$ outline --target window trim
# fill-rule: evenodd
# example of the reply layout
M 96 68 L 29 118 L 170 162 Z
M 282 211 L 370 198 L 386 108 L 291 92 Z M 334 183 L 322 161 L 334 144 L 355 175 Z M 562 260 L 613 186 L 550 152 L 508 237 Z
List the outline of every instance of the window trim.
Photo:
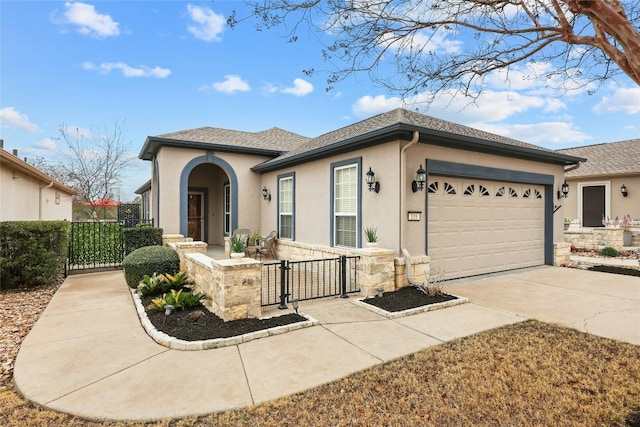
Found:
M 223 236 L 231 236 L 231 187 L 229 182 L 226 182 L 223 186 Z M 227 210 L 227 194 L 229 197 L 229 210 Z M 229 221 L 227 223 L 227 216 L 229 217 Z M 228 223 L 229 228 L 230 229 L 226 228 Z
M 357 179 L 356 186 L 356 248 L 361 248 L 362 246 L 361 220 L 362 210 L 362 157 L 357 157 L 331 163 L 330 168 L 330 247 L 336 247 L 336 240 L 335 189 L 335 173 L 336 169 L 342 168 L 354 165 L 356 166 L 356 175 Z
M 281 174 L 277 176 L 277 222 L 278 238 L 295 241 L 296 209 L 296 187 L 295 172 L 291 172 L 289 173 Z M 291 234 L 291 238 L 283 238 L 281 235 L 281 214 L 280 210 L 281 188 L 281 181 L 287 179 L 292 179 L 292 210 L 291 214 L 292 220 L 291 228 L 292 226 Z

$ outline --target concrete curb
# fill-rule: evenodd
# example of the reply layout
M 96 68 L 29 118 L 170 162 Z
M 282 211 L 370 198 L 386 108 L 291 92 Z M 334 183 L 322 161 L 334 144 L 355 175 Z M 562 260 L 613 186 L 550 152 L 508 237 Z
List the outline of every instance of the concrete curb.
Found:
M 390 319 L 394 319 L 431 311 L 464 304 L 470 302 L 468 298 L 462 297 L 449 293 L 446 294 L 456 297 L 456 299 L 428 305 L 396 312 L 390 312 L 362 301 L 368 298 L 362 298 L 357 300 L 353 300 L 352 303 L 380 315 Z
M 140 297 L 135 289 L 130 289 L 131 293 L 141 324 L 149 336 L 157 343 L 164 346 L 175 350 L 188 351 L 206 350 L 237 345 L 258 339 L 264 338 L 289 332 L 313 326 L 320 325 L 319 321 L 308 315 L 300 314 L 307 319 L 307 321 L 294 323 L 289 325 L 278 326 L 233 337 L 194 341 L 189 341 L 178 339 L 156 329 L 149 319 Z

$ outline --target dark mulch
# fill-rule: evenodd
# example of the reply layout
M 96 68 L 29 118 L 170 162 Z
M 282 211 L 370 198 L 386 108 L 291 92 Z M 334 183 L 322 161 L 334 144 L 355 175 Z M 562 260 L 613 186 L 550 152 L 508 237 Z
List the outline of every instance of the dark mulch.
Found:
M 194 341 L 221 338 L 227 338 L 279 326 L 306 321 L 305 317 L 292 313 L 265 319 L 243 319 L 226 322 L 200 304 L 192 309 L 175 310 L 168 316 L 164 315 L 164 310 L 147 310 L 148 318 L 158 331 L 162 331 L 170 336 L 187 341 Z M 143 297 L 142 301 L 145 307 L 149 305 L 150 298 Z
M 442 294 L 434 296 L 429 296 L 412 286 L 408 286 L 391 292 L 384 292 L 381 297 L 374 297 L 365 299 L 362 301 L 390 312 L 396 312 L 419 307 L 447 301 L 457 299 L 457 297 L 447 294 Z
M 598 266 L 594 266 L 589 268 L 589 270 L 594 271 L 610 273 L 640 277 L 640 270 L 636 270 L 628 268 L 609 266 L 605 266 L 602 265 Z

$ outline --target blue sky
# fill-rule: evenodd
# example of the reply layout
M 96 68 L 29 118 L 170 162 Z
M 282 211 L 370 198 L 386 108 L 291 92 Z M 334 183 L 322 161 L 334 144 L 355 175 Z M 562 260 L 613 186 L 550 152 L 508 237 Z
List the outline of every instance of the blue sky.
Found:
M 278 127 L 310 137 L 314 137 L 402 105 L 402 100 L 371 84 L 366 74 L 353 76 L 326 92 L 326 74 L 304 76 L 302 69 L 326 69 L 317 39 L 303 31 L 296 43 L 288 43 L 279 30 L 257 32 L 249 22 L 232 30 L 226 27 L 226 19 L 234 9 L 242 15 L 243 3 L 235 1 L 196 2 L 178 1 L 99 1 L 85 2 L 2 0 L 0 4 L 0 134 L 6 150 L 18 149 L 20 158 L 40 156 L 52 161 L 60 160 L 65 148 L 58 130 L 61 124 L 96 134 L 120 122 L 132 157 L 136 158 L 147 136 L 206 126 L 252 131 Z M 560 95 L 545 87 L 544 82 L 526 78 L 533 70 L 523 65 L 512 71 L 510 86 L 499 73 L 487 78 L 486 93 L 472 107 L 461 97 L 441 95 L 425 114 L 554 149 L 636 138 L 640 137 L 640 88 L 624 75 L 601 86 L 593 96 L 586 93 L 590 87 Z M 150 178 L 150 164 L 136 159 L 126 173 L 119 197 L 123 201 L 134 199 L 133 191 Z M 459 41 L 454 45 L 442 39 L 442 48 L 464 48 Z M 538 72 L 549 65 L 539 63 L 533 66 Z

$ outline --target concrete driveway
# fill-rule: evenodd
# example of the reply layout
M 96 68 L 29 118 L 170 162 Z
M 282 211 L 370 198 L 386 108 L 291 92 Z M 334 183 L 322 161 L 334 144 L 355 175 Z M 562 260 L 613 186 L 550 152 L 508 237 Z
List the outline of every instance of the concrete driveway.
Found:
M 563 325 L 596 335 L 640 345 L 640 278 L 636 277 L 559 267 L 539 267 L 519 271 L 453 281 L 446 285 L 445 291 L 461 296 L 469 298 L 472 304 L 503 311 L 525 317 Z

